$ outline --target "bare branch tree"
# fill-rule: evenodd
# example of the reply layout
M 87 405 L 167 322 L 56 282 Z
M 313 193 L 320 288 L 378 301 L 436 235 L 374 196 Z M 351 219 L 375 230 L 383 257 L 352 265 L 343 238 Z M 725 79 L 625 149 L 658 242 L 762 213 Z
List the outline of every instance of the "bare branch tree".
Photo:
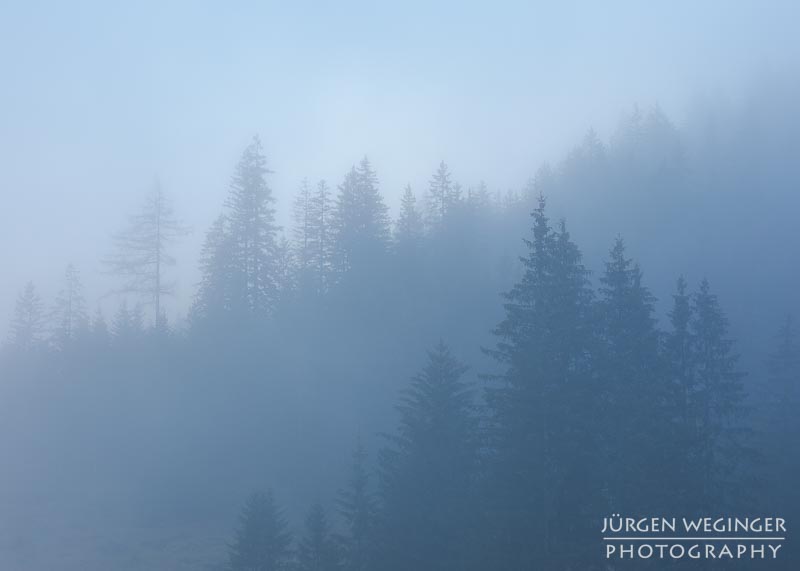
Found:
M 122 286 L 114 293 L 133 293 L 141 296 L 154 307 L 154 323 L 157 329 L 162 325 L 162 296 L 174 294 L 174 283 L 166 281 L 164 275 L 164 268 L 175 265 L 175 259 L 169 254 L 168 249 L 177 239 L 187 234 L 188 230 L 175 217 L 173 207 L 157 179 L 153 190 L 147 197 L 141 210 L 130 218 L 128 226 L 124 231 L 114 236 L 114 252 L 111 257 L 104 260 L 108 273 L 118 276 L 122 281 Z

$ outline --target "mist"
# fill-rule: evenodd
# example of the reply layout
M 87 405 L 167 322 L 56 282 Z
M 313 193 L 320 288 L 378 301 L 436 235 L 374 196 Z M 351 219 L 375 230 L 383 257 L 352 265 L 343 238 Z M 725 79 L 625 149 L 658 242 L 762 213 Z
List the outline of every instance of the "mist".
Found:
M 795 513 L 800 362 L 792 317 L 799 315 L 800 61 L 795 3 L 462 4 L 187 3 L 122 5 L 34 2 L 0 8 L 0 199 L 0 459 L 0 567 L 22 571 L 44 569 L 598 569 L 604 565 L 599 521 L 615 513 L 703 515 L 779 512 L 791 523 Z M 275 532 L 258 568 L 246 560 L 264 546 L 246 540 L 266 518 Z M 798 554 L 787 543 L 776 565 L 795 569 Z M 636 568 L 637 562 L 614 562 L 613 568 Z

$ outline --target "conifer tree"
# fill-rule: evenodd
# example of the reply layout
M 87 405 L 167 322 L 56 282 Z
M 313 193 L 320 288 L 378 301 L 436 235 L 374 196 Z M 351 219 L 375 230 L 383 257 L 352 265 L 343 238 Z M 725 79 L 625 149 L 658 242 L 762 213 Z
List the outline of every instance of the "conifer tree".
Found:
M 317 185 L 316 191 L 312 198 L 313 218 L 313 233 L 315 250 L 311 258 L 316 271 L 318 286 L 318 291 L 321 295 L 328 289 L 331 279 L 333 242 L 332 209 L 330 194 L 327 183 L 321 179 Z
M 73 264 L 69 264 L 65 270 L 64 285 L 56 299 L 53 314 L 55 329 L 54 333 L 55 343 L 62 349 L 75 340 L 78 335 L 88 329 L 88 317 L 86 313 L 85 300 L 83 293 L 83 288 L 78 271 Z
M 305 521 L 305 533 L 298 546 L 298 571 L 336 571 L 341 569 L 340 557 L 338 547 L 333 538 L 325 511 L 321 504 L 315 503 L 310 509 Z
M 671 327 L 664 340 L 664 350 L 671 387 L 669 403 L 674 407 L 672 415 L 674 425 L 672 435 L 680 455 L 674 459 L 678 468 L 671 488 L 672 492 L 673 508 L 688 514 L 696 513 L 700 479 L 697 470 L 697 458 L 699 441 L 697 411 L 695 397 L 697 386 L 695 345 L 691 329 L 691 323 L 693 317 L 691 299 L 685 279 L 681 276 L 676 283 L 676 291 L 673 295 L 673 306 L 668 315 Z
M 192 309 L 192 318 L 196 320 L 221 314 L 232 309 L 233 293 L 232 243 L 228 229 L 227 220 L 224 215 L 220 215 L 208 231 L 200 255 L 200 265 L 201 279 Z
M 390 445 L 381 452 L 381 488 L 382 512 L 379 541 L 379 568 L 400 570 L 424 568 L 462 570 L 472 561 L 468 547 L 473 532 L 477 509 L 472 501 L 477 467 L 478 433 L 470 388 L 462 378 L 466 368 L 453 357 L 448 347 L 440 342 L 428 355 L 428 362 L 419 374 L 413 378 L 398 407 L 400 421 L 397 433 L 390 437 Z
M 454 190 L 450 172 L 444 161 L 441 161 L 439 166 L 430 181 L 427 199 L 427 208 L 428 222 L 431 227 L 436 227 L 444 221 L 448 212 L 454 201 Z
M 775 413 L 782 409 L 780 416 L 787 419 L 795 413 L 800 402 L 800 347 L 796 325 L 791 315 L 787 315 L 776 336 L 776 344 L 767 361 L 767 380 L 769 395 L 770 406 Z
M 293 208 L 294 225 L 293 230 L 293 244 L 299 272 L 302 277 L 301 282 L 309 274 L 313 264 L 313 254 L 316 250 L 316 238 L 314 230 L 316 214 L 314 210 L 314 193 L 307 179 L 302 180 L 294 201 Z
M 656 509 L 664 510 L 668 507 L 671 473 L 675 449 L 669 437 L 671 426 L 669 399 L 670 387 L 659 349 L 660 339 L 654 315 L 655 298 L 642 283 L 642 273 L 638 265 L 626 256 L 624 242 L 618 237 L 610 253 L 601 282 L 599 306 L 601 346 L 596 361 L 600 377 L 603 445 L 605 456 L 605 478 L 612 510 L 621 514 L 631 510 Z M 652 446 L 652 442 L 659 442 L 660 446 Z
M 376 175 L 368 159 L 364 157 L 358 166 L 351 169 L 340 186 L 334 214 L 334 226 L 336 235 L 335 246 L 335 255 L 337 271 L 342 275 L 353 268 L 363 271 L 366 267 L 378 260 L 385 253 L 390 236 L 388 210 L 380 194 Z
M 697 503 L 707 511 L 729 509 L 739 501 L 743 490 L 736 485 L 743 481 L 742 464 L 748 453 L 747 438 L 749 430 L 745 424 L 744 393 L 742 382 L 744 374 L 738 367 L 738 356 L 734 351 L 734 343 L 728 336 L 728 321 L 719 304 L 717 296 L 711 292 L 708 281 L 704 278 L 698 291 L 693 297 L 693 317 L 691 329 L 695 346 L 697 380 L 694 397 L 697 409 L 698 432 L 700 439 L 699 461 L 700 469 L 699 477 L 702 484 L 702 495 Z
M 342 539 L 344 562 L 344 568 L 348 571 L 366 571 L 370 569 L 372 560 L 376 509 L 374 499 L 369 488 L 369 477 L 366 464 L 367 454 L 360 441 L 354 453 L 350 477 L 345 488 L 340 491 L 338 504 L 339 508 L 339 513 L 343 521 L 345 529 Z
M 507 570 L 547 566 L 584 557 L 587 514 L 597 513 L 599 499 L 598 484 L 589 477 L 598 467 L 596 426 L 590 423 L 595 396 L 589 356 L 594 344 L 591 322 L 592 295 L 579 250 L 572 241 L 563 222 L 554 231 L 547 216 L 545 199 L 541 194 L 533 214 L 532 238 L 526 241 L 528 252 L 523 259 L 524 275 L 506 296 L 506 316 L 495 332 L 499 339 L 496 348 L 490 352 L 507 370 L 491 384 L 486 397 L 492 411 L 492 459 L 487 494 L 487 506 L 490 531 L 486 565 Z
M 231 302 L 235 312 L 246 314 L 266 314 L 272 310 L 277 300 L 278 290 L 276 262 L 278 245 L 276 239 L 278 229 L 275 223 L 274 197 L 266 181 L 266 175 L 272 173 L 267 168 L 260 140 L 256 135 L 244 151 L 235 171 L 226 203 L 228 210 L 228 233 L 230 241 L 230 261 L 232 296 Z
M 229 564 L 231 571 L 278 571 L 288 569 L 290 561 L 291 536 L 288 530 L 288 525 L 281 511 L 277 506 L 271 491 L 265 493 L 254 493 L 248 499 L 240 515 L 238 528 L 233 542 L 229 547 Z
M 9 344 L 20 351 L 26 351 L 32 349 L 42 342 L 45 325 L 45 320 L 42 301 L 33 283 L 29 281 L 17 299 L 11 324 Z
M 154 188 L 147 197 L 141 210 L 130 218 L 128 226 L 125 230 L 114 236 L 115 249 L 112 255 L 104 261 L 108 272 L 122 279 L 122 284 L 116 293 L 141 295 L 153 308 L 153 322 L 156 329 L 160 329 L 164 318 L 162 305 L 163 297 L 174 293 L 174 284 L 166 279 L 165 272 L 167 267 L 175 265 L 175 258 L 169 254 L 169 247 L 180 237 L 186 234 L 187 230 L 176 219 L 172 205 L 160 183 L 156 181 Z
M 144 333 L 144 317 L 141 305 L 137 304 L 131 309 L 128 308 L 127 301 L 123 301 L 114 316 L 112 322 L 111 332 L 115 342 L 120 345 L 133 342 L 140 339 Z
M 794 520 L 800 511 L 800 492 L 793 479 L 787 479 L 785 474 L 797 474 L 800 469 L 800 450 L 797 445 L 797 435 L 800 431 L 800 353 L 797 328 L 791 316 L 787 316 L 781 325 L 775 339 L 774 348 L 769 355 L 766 364 L 766 382 L 763 390 L 766 395 L 764 410 L 765 417 L 762 421 L 764 428 L 761 435 L 764 465 L 761 474 L 766 495 L 771 501 L 769 505 L 774 510 L 780 510 L 790 521 Z
M 321 180 L 313 190 L 305 178 L 295 199 L 294 212 L 294 242 L 293 246 L 294 256 L 297 267 L 297 282 L 301 290 L 315 292 L 319 294 L 324 293 L 330 280 L 331 264 L 331 212 L 330 195 L 325 181 Z
M 396 223 L 395 236 L 395 240 L 397 247 L 399 253 L 407 255 L 415 254 L 423 237 L 424 227 L 421 215 L 416 206 L 416 199 L 410 185 L 406 185 L 401 201 L 401 209 Z

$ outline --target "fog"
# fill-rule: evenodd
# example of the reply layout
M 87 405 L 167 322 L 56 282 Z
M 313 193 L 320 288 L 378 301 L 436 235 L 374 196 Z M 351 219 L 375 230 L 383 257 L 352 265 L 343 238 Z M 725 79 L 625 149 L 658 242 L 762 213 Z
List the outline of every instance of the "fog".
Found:
M 765 73 L 794 74 L 799 50 L 792 24 L 797 11 L 793 3 L 720 3 L 645 5 L 640 3 L 539 5 L 525 3 L 500 5 L 404 4 L 393 9 L 362 4 L 245 3 L 226 9 L 198 3 L 142 4 L 127 7 L 83 2 L 73 5 L 33 2 L 4 7 L 1 60 L 6 88 L 0 94 L 3 121 L 0 146 L 4 159 L 0 182 L 5 201 L 0 220 L 6 278 L 0 286 L 0 319 L 7 323 L 19 285 L 32 278 L 50 295 L 66 262 L 78 264 L 95 299 L 111 287 L 97 276 L 103 246 L 158 175 L 194 235 L 180 248 L 179 292 L 172 311 L 186 312 L 197 276 L 193 269 L 204 231 L 217 215 L 236 158 L 253 133 L 262 135 L 282 224 L 287 225 L 291 198 L 303 177 L 337 182 L 352 163 L 367 153 L 380 175 L 382 192 L 394 208 L 406 183 L 421 191 L 438 162 L 444 159 L 465 186 L 484 179 L 493 191 L 521 187 L 542 161 L 557 161 L 591 127 L 606 139 L 624 111 L 659 104 L 673 121 L 683 122 L 692 102 L 700 96 L 738 102 Z
M 785 316 L 800 315 L 799 211 L 800 45 L 795 28 L 800 11 L 794 2 L 550 3 L 232 3 L 27 3 L 0 7 L 0 264 L 0 458 L 0 569 L 244 569 L 248 523 L 282 512 L 291 541 L 260 569 L 596 569 L 601 563 L 599 520 L 621 510 L 642 514 L 795 513 L 800 360 Z M 158 278 L 146 246 L 151 209 L 159 208 Z M 349 510 L 359 469 L 369 476 L 364 512 Z M 688 282 L 686 340 L 680 337 L 678 277 Z M 457 427 L 442 436 L 419 419 L 438 411 Z M 725 418 L 689 430 L 697 405 Z M 796 569 L 798 554 L 787 547 L 777 564 Z M 329 530 L 312 517 L 317 501 L 327 513 Z M 353 451 L 362 448 L 367 460 L 353 472 Z M 315 203 L 320 179 L 331 195 Z M 537 433 L 529 419 L 554 423 Z M 666 450 L 663 456 L 639 453 L 647 446 Z M 694 361 L 676 351 L 684 341 Z

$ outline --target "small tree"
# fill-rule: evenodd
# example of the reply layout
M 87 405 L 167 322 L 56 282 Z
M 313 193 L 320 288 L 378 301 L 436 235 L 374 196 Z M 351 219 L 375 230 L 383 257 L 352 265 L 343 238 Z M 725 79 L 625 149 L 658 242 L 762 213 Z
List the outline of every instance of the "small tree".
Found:
M 472 527 L 477 511 L 471 500 L 477 465 L 478 435 L 470 388 L 461 378 L 467 368 L 455 359 L 446 345 L 439 343 L 428 355 L 428 362 L 419 374 L 414 377 L 399 406 L 400 420 L 397 434 L 390 436 L 390 445 L 382 451 L 380 476 L 382 508 L 379 531 L 380 569 L 464 569 L 471 560 L 470 543 Z
M 11 346 L 23 351 L 31 349 L 41 342 L 45 324 L 42 301 L 33 283 L 29 281 L 18 297 L 11 325 L 9 342 Z
M 445 218 L 455 199 L 455 191 L 450 172 L 444 161 L 441 161 L 437 170 L 430 181 L 427 199 L 427 211 L 429 224 L 434 227 L 441 223 Z
M 289 566 L 291 537 L 286 520 L 276 504 L 272 494 L 269 490 L 267 493 L 254 493 L 248 499 L 240 515 L 240 523 L 233 542 L 229 547 L 229 562 L 231 571 L 277 571 L 285 569 Z
M 83 287 L 77 270 L 74 265 L 69 264 L 66 269 L 63 288 L 57 296 L 53 313 L 55 328 L 54 334 L 56 344 L 62 348 L 74 340 L 79 331 L 86 331 L 88 327 L 88 320 L 83 293 Z
M 165 279 L 165 268 L 175 265 L 175 260 L 169 253 L 169 247 L 180 237 L 188 232 L 176 219 L 172 205 L 159 182 L 156 181 L 154 188 L 147 197 L 141 210 L 130 218 L 128 228 L 113 237 L 115 249 L 112 255 L 104 260 L 108 273 L 119 277 L 123 282 L 117 293 L 129 293 L 143 296 L 148 303 L 152 304 L 154 312 L 154 324 L 157 330 L 163 325 L 162 302 L 163 296 L 174 294 L 174 284 Z
M 298 571 L 335 571 L 341 568 L 338 548 L 333 538 L 325 511 L 321 504 L 315 503 L 311 508 L 306 518 L 305 525 L 305 533 L 298 547 Z
M 404 254 L 415 253 L 417 248 L 422 240 L 424 228 L 422 217 L 416 206 L 416 199 L 409 184 L 405 187 L 401 202 L 401 210 L 396 224 L 395 233 L 395 241 L 397 245 L 397 249 Z
M 365 571 L 370 568 L 371 554 L 371 544 L 373 537 L 375 510 L 374 500 L 369 490 L 369 478 L 366 466 L 367 455 L 360 441 L 353 455 L 352 471 L 346 487 L 340 492 L 339 503 L 339 512 L 344 522 L 345 528 L 345 533 L 342 539 L 344 551 L 345 568 L 349 571 Z

